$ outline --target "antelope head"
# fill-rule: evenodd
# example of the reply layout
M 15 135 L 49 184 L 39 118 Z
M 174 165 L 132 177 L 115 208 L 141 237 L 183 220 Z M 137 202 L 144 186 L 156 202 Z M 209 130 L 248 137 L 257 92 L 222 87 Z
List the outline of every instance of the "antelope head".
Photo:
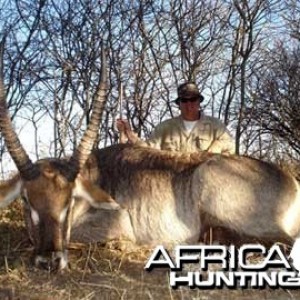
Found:
M 24 199 L 25 207 L 25 217 L 27 221 L 28 229 L 35 248 L 34 261 L 36 266 L 43 267 L 51 270 L 62 269 L 67 266 L 67 247 L 70 234 L 72 213 L 71 212 L 75 197 L 80 197 L 86 200 L 93 206 L 97 208 L 114 209 L 119 209 L 119 205 L 105 192 L 81 176 L 80 172 L 84 166 L 90 154 L 97 135 L 106 98 L 106 74 L 105 53 L 102 49 L 101 77 L 93 104 L 92 113 L 89 124 L 78 146 L 69 159 L 44 159 L 33 163 L 22 146 L 16 133 L 13 128 L 6 104 L 6 93 L 4 85 L 3 64 L 4 41 L 2 40 L 0 50 L 0 128 L 8 150 L 17 168 L 19 173 L 6 182 L 0 184 L 0 207 L 6 206 L 20 196 Z

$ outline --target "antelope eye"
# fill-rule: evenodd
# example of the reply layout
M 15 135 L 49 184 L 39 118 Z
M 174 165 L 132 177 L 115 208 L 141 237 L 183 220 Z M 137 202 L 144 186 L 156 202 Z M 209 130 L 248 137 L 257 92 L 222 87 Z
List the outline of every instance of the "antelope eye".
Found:
M 23 202 L 27 205 L 29 205 L 29 202 L 27 197 L 23 196 L 21 198 Z

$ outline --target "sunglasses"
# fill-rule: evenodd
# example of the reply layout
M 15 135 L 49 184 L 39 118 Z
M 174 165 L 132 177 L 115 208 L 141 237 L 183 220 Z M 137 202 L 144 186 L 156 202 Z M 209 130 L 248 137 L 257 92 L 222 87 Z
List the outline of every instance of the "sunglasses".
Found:
M 196 98 L 188 98 L 190 99 L 181 98 L 180 101 L 181 103 L 194 102 L 199 101 L 199 97 L 194 97 Z

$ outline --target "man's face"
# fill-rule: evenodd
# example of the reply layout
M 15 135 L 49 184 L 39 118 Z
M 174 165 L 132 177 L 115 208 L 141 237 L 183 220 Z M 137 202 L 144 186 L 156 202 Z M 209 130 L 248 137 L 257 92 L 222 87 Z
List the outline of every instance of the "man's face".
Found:
M 180 102 L 179 106 L 181 111 L 181 114 L 184 120 L 191 121 L 197 120 L 199 119 L 199 115 L 200 99 L 198 98 L 192 98 L 190 99 L 181 99 Z

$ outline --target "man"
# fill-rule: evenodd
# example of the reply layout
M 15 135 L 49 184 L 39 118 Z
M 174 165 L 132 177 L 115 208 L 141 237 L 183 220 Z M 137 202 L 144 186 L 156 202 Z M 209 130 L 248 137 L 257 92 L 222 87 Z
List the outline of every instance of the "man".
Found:
M 215 153 L 232 154 L 236 151 L 234 141 L 224 124 L 218 119 L 204 115 L 200 108 L 200 104 L 205 99 L 200 93 L 196 84 L 192 82 L 187 82 L 182 84 L 178 88 L 178 97 L 175 101 L 181 112 L 180 116 L 167 120 L 156 126 L 150 137 L 145 141 L 140 140 L 137 136 L 131 129 L 128 121 L 118 119 L 117 124 L 118 131 L 127 137 L 128 142 L 163 150 L 186 152 L 196 152 L 207 151 Z

